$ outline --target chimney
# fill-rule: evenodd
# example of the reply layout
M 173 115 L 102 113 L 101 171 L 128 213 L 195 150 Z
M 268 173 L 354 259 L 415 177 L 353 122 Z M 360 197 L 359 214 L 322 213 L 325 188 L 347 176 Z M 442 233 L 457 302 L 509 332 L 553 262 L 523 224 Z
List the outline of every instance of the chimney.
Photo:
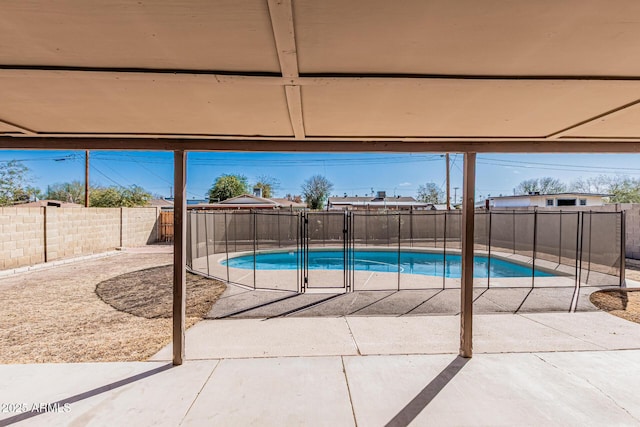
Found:
M 253 190 L 253 194 L 254 196 L 262 198 L 262 188 L 258 187 L 254 187 Z
M 377 194 L 376 198 L 378 199 L 382 199 L 386 198 L 386 191 L 378 191 Z

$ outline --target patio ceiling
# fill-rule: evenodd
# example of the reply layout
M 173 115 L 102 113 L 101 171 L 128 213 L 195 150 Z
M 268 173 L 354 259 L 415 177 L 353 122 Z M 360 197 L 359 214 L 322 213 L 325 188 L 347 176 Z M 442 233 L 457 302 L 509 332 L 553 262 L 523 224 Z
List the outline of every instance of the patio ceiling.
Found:
M 600 143 L 624 144 L 618 151 L 637 151 L 640 140 L 640 56 L 636 53 L 640 36 L 640 3 L 634 0 L 553 0 L 539 1 L 407 0 L 399 3 L 379 0 L 209 0 L 101 1 L 61 0 L 53 5 L 39 0 L 6 0 L 0 7 L 0 148 L 102 147 L 95 137 L 118 138 L 117 148 L 175 148 L 214 149 L 316 150 L 320 141 L 366 151 L 412 147 L 408 151 L 452 148 L 489 150 L 508 140 L 505 151 L 534 148 L 538 151 L 595 151 L 594 141 L 600 151 L 607 151 Z

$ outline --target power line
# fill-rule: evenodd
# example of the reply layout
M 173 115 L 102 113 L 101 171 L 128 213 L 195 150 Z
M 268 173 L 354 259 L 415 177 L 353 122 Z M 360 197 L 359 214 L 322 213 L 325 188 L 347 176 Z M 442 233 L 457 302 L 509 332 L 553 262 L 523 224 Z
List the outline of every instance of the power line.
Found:
M 486 164 L 497 164 L 495 163 L 486 162 L 487 160 L 493 162 L 506 163 L 509 167 L 511 164 L 530 165 L 538 165 L 545 166 L 545 168 L 530 168 L 533 169 L 541 169 L 564 170 L 568 167 L 569 168 L 590 169 L 603 171 L 614 170 L 637 172 L 640 172 L 640 168 L 630 168 L 610 166 L 597 166 L 585 165 L 567 164 L 532 162 L 512 160 L 508 160 L 482 157 L 478 157 L 478 162 Z M 553 165 L 563 169 L 552 169 Z M 519 166 L 522 167 L 527 168 L 526 166 Z M 517 166 L 511 166 L 514 167 L 519 167 Z
M 120 187 L 125 187 L 125 188 L 127 187 L 123 185 L 114 180 L 104 173 L 97 168 L 92 164 L 90 167 L 101 175 L 108 180 Z

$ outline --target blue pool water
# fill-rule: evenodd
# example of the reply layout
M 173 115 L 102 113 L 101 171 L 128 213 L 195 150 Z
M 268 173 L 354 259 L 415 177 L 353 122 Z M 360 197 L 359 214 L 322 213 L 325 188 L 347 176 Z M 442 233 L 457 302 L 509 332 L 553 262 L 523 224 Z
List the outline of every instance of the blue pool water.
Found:
M 461 278 L 461 255 L 447 254 L 445 263 L 442 253 L 432 253 L 401 251 L 399 263 L 401 273 L 440 276 L 444 275 L 448 278 Z M 359 271 L 384 272 L 398 273 L 398 253 L 391 251 L 366 251 L 354 250 L 354 270 Z M 289 252 L 261 253 L 255 255 L 255 268 L 259 270 L 293 270 L 297 268 L 298 258 L 296 251 Z M 328 250 L 321 250 L 308 252 L 309 270 L 342 270 L 344 266 L 344 256 L 342 251 Z M 500 259 L 491 258 L 490 276 L 498 278 L 521 277 L 531 277 L 532 271 L 531 266 L 525 266 Z M 228 259 L 229 267 L 245 269 L 254 269 L 254 258 L 252 254 Z M 474 278 L 487 278 L 488 260 L 486 256 L 475 256 L 474 263 Z M 550 277 L 554 275 L 536 268 L 535 277 Z M 223 266 L 228 263 L 223 261 Z

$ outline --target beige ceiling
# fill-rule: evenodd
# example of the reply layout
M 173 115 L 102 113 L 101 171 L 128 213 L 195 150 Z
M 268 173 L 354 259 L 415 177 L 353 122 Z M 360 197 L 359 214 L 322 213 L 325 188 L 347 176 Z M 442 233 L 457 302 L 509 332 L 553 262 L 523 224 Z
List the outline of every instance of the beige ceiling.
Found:
M 499 139 L 548 141 L 617 140 L 640 141 L 640 57 L 637 53 L 640 36 L 640 2 L 633 0 L 486 0 L 406 0 L 399 2 L 376 0 L 157 0 L 151 1 L 9 0 L 0 2 L 0 134 L 25 137 L 119 135 L 156 138 L 187 137 L 238 139 L 338 140 L 403 139 L 429 142 L 449 137 L 466 141 Z

